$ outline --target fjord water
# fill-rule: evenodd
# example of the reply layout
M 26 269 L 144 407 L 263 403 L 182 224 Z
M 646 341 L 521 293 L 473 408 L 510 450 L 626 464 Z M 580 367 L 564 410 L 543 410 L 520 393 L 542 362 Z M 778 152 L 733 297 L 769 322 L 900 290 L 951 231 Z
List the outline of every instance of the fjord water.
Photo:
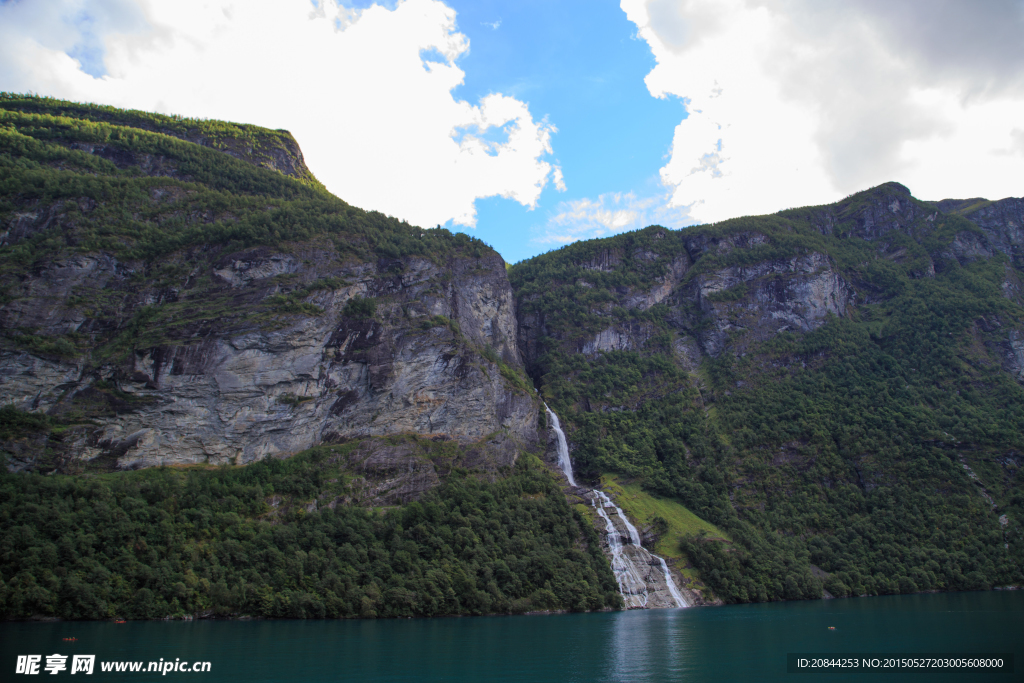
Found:
M 1014 681 L 1024 680 L 1024 592 L 990 592 L 916 595 L 684 609 L 636 610 L 627 612 L 539 616 L 343 621 L 260 621 L 4 623 L 0 625 L 0 680 L 20 680 L 14 673 L 17 654 L 97 654 L 97 660 L 210 660 L 211 673 L 123 674 L 97 672 L 87 680 L 169 681 L 176 678 L 210 682 L 433 681 L 616 681 L 829 681 L 833 680 Z M 787 652 L 896 652 L 899 653 L 1014 652 L 1016 660 L 1015 674 L 984 675 L 976 671 L 945 674 L 787 674 Z M 76 637 L 74 644 L 61 641 L 63 637 Z

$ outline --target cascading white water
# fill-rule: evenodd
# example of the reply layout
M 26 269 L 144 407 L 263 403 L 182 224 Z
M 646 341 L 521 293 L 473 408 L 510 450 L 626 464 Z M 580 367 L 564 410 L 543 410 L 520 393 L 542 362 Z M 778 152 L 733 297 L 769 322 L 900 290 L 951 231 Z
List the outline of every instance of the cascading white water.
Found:
M 647 583 L 642 573 L 629 556 L 625 553 L 620 535 L 604 508 L 609 507 L 615 507 L 603 492 L 594 490 L 591 502 L 598 514 L 604 519 L 606 526 L 606 535 L 612 555 L 612 569 L 627 607 L 646 607 L 648 600 Z
M 559 420 L 556 414 L 545 404 L 545 408 L 550 419 L 557 438 L 557 450 L 560 467 L 566 476 L 571 486 L 577 486 L 573 474 L 566 437 L 560 426 Z
M 605 523 L 607 540 L 612 557 L 611 566 L 627 608 L 647 607 L 650 597 L 648 587 L 653 581 L 649 571 L 645 573 L 640 567 L 651 565 L 650 559 L 658 559 L 663 573 L 666 586 L 677 608 L 687 607 L 685 600 L 675 584 L 665 559 L 650 553 L 642 547 L 639 532 L 624 513 L 604 492 L 595 489 L 588 492 L 591 503 Z M 577 487 L 573 474 L 566 438 L 556 414 L 545 404 L 546 410 L 556 435 L 559 465 L 571 486 Z M 614 509 L 629 537 L 630 544 L 624 545 L 622 537 L 605 508 Z
M 616 505 L 602 492 L 594 492 L 600 495 L 607 506 L 614 508 L 617 514 L 622 521 L 629 534 L 631 543 L 640 548 L 641 544 L 639 533 L 635 526 L 628 519 L 623 510 Z
M 677 607 L 682 608 L 687 607 L 686 603 L 675 584 L 670 571 L 664 558 L 654 555 L 660 562 L 663 571 L 665 576 L 667 586 Z

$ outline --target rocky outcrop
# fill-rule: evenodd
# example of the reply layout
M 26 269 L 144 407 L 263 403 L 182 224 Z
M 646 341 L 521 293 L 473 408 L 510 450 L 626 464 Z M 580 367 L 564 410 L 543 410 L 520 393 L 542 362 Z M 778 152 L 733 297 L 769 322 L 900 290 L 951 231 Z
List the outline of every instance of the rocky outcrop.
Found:
M 112 125 L 129 127 L 166 135 L 218 151 L 256 166 L 276 171 L 295 178 L 312 178 L 298 143 L 289 131 L 281 130 L 270 130 L 257 126 L 242 124 L 227 124 L 221 129 L 198 126 L 186 120 L 150 115 L 137 116 L 132 112 L 120 112 L 98 111 L 67 103 L 64 114 L 75 116 L 85 116 L 90 119 L 104 121 Z M 119 160 L 113 157 L 121 151 L 117 147 L 100 145 L 107 157 L 120 164 Z M 152 175 L 169 175 L 157 172 Z
M 1004 368 L 1008 371 L 1020 382 L 1024 382 L 1024 334 L 1017 330 L 1010 330 L 1006 341 L 1003 347 Z
M 693 234 L 686 234 L 682 235 L 686 250 L 692 262 L 696 261 L 706 254 L 726 255 L 738 249 L 751 249 L 769 244 L 769 239 L 764 235 L 755 231 L 737 231 L 723 234 L 707 234 L 698 232 Z
M 4 445 L 14 468 L 73 470 L 84 462 L 117 468 L 196 463 L 241 463 L 295 452 L 325 441 L 410 434 L 454 440 L 478 469 L 491 470 L 513 463 L 521 446 L 534 442 L 539 404 L 522 375 L 514 300 L 502 258 L 479 242 L 441 230 L 435 235 L 389 218 L 356 209 L 327 194 L 307 169 L 297 143 L 288 132 L 26 97 L 3 100 L 10 123 L 39 144 L 26 154 L 56 186 L 73 177 L 94 177 L 79 197 L 46 198 L 16 190 L 0 218 L 0 247 L 6 247 L 0 278 L 0 404 L 48 416 L 61 425 L 45 437 L 47 421 L 29 420 L 38 430 Z M 11 187 L 29 187 L 39 179 L 17 176 Z M 380 470 L 371 456 L 358 467 Z
M 698 336 L 703 352 L 713 357 L 722 352 L 731 336 L 740 334 L 745 341 L 762 341 L 784 331 L 808 332 L 822 325 L 829 315 L 842 316 L 853 292 L 826 254 L 812 253 L 807 255 L 784 260 L 769 260 L 750 266 L 729 267 L 698 276 L 690 286 L 690 291 L 711 324 L 705 326 Z
M 918 203 L 914 201 L 908 188 L 898 183 L 889 182 L 860 194 L 858 204 L 847 210 L 854 214 L 855 226 L 848 236 L 857 237 L 871 241 L 882 239 L 891 231 L 906 231 L 923 213 Z
M 984 238 L 976 233 L 963 231 L 955 235 L 948 248 L 946 255 L 963 264 L 980 259 L 992 258 L 993 252 L 988 247 Z
M 977 225 L 984 231 L 989 247 L 1010 257 L 1012 261 L 1019 264 L 1024 254 L 1024 198 L 1007 198 L 998 201 L 983 202 L 980 207 L 965 214 L 965 217 Z
M 239 160 L 289 176 L 301 179 L 313 179 L 312 174 L 304 162 L 304 158 L 295 139 L 286 131 L 267 132 L 251 140 L 240 140 L 233 138 L 208 137 L 195 130 L 184 132 L 164 128 L 153 131 L 217 150 Z M 187 179 L 187 174 L 181 172 L 179 163 L 171 157 L 154 153 L 133 152 L 113 144 L 97 144 L 85 142 L 71 143 L 70 148 L 106 159 L 121 169 L 135 167 L 144 175 Z
M 269 135 L 263 135 L 253 142 L 246 142 L 232 138 L 227 140 L 215 138 L 211 139 L 192 131 L 181 137 L 191 142 L 221 150 L 229 155 L 257 166 L 277 171 L 285 175 L 297 178 L 312 178 L 312 175 L 305 163 L 300 147 L 290 132 L 281 129 Z
M 409 443 L 390 444 L 377 440 L 365 440 L 348 456 L 346 464 L 356 475 L 348 484 L 350 495 L 330 502 L 329 507 L 333 507 L 340 503 L 376 507 L 402 504 L 417 500 L 426 492 L 441 483 L 434 463 L 423 455 L 420 449 Z
M 584 341 L 579 351 L 585 355 L 592 356 L 601 352 L 621 350 L 636 350 L 642 347 L 653 331 L 653 326 L 649 324 L 639 323 L 635 324 L 625 324 L 612 326 L 600 332 L 591 339 Z
M 697 596 L 687 589 L 680 587 L 682 577 L 674 571 L 664 559 L 653 554 L 641 544 L 640 534 L 622 509 L 615 504 L 606 493 L 599 490 L 583 490 L 582 495 L 593 511 L 592 521 L 602 540 L 602 549 L 612 566 L 626 609 L 681 608 L 698 604 Z
M 853 237 L 871 241 L 884 241 L 892 231 L 908 233 L 915 223 L 931 214 L 931 220 L 941 212 L 924 207 L 912 197 L 909 189 L 897 182 L 888 182 L 852 196 L 838 203 L 810 210 L 809 222 L 821 235 L 845 238 Z

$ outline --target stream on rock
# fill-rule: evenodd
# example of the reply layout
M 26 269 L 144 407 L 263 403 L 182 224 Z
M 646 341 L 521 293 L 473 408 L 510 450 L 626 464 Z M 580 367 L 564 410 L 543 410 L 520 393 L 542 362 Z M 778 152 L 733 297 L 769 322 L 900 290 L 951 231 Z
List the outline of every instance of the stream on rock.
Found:
M 581 488 L 575 482 L 566 438 L 557 416 L 545 403 L 545 407 L 557 439 L 558 464 L 572 487 L 582 489 L 582 496 L 588 500 L 605 523 L 604 536 L 606 554 L 610 556 L 611 566 L 627 609 L 675 607 L 684 608 L 689 606 L 672 578 L 671 572 L 665 560 L 642 547 L 639 532 L 626 515 L 602 490 Z

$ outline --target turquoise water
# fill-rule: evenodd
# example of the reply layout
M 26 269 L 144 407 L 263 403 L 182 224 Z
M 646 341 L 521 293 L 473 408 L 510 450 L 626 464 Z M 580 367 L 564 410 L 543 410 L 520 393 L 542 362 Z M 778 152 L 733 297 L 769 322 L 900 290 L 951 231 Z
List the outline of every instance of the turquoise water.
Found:
M 271 682 L 312 681 L 685 681 L 689 682 L 861 680 L 972 681 L 1024 681 L 1024 591 L 916 595 L 707 608 L 538 616 L 358 621 L 261 621 L 0 623 L 0 680 L 64 680 L 70 671 L 36 677 L 14 675 L 17 654 L 96 654 L 98 661 L 179 659 L 211 662 L 210 673 L 104 673 L 99 670 L 85 680 L 170 680 Z M 933 672 L 888 675 L 875 673 L 787 674 L 786 655 L 791 652 L 1015 653 L 1016 673 L 984 676 L 976 671 L 939 675 Z M 64 637 L 78 637 L 76 643 L 63 642 Z

